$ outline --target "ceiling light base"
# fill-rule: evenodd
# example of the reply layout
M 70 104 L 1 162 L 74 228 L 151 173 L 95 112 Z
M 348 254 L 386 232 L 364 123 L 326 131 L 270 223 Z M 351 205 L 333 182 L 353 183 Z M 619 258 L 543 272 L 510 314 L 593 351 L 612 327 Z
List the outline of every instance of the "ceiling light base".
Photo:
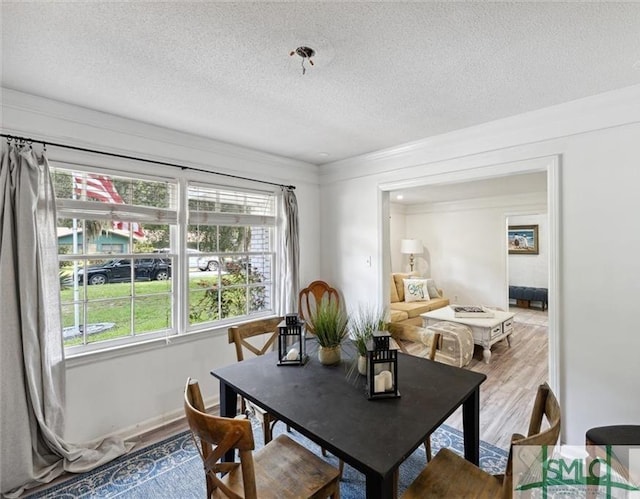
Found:
M 305 64 L 304 63 L 307 59 L 312 67 L 314 64 L 311 58 L 315 56 L 316 53 L 314 49 L 306 46 L 301 46 L 290 52 L 290 56 L 296 54 L 301 57 L 302 74 L 304 75 L 306 72 Z
M 301 57 L 310 59 L 311 57 L 315 56 L 315 50 L 309 47 L 305 46 L 301 46 L 295 49 L 295 53 Z

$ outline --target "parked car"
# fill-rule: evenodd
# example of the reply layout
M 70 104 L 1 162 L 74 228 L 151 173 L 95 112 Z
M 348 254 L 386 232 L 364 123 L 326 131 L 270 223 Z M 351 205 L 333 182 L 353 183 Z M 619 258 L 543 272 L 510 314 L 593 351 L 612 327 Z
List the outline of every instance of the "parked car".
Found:
M 202 271 L 217 271 L 220 265 L 218 258 L 214 256 L 207 256 L 198 258 L 197 264 L 198 268 Z
M 131 279 L 131 263 L 130 259 L 112 259 L 102 264 L 92 265 L 78 270 L 78 282 L 83 283 L 86 274 L 88 284 L 93 285 L 100 285 L 115 282 L 129 282 Z M 141 258 L 135 260 L 135 280 L 167 280 L 171 275 L 171 269 L 170 260 L 166 260 L 159 258 Z
M 217 257 L 213 256 L 200 256 L 204 253 L 198 249 L 187 248 L 189 268 L 197 268 L 202 271 L 214 271 L 218 269 L 220 265 Z M 154 251 L 158 253 L 169 253 L 171 252 L 170 248 L 161 248 Z

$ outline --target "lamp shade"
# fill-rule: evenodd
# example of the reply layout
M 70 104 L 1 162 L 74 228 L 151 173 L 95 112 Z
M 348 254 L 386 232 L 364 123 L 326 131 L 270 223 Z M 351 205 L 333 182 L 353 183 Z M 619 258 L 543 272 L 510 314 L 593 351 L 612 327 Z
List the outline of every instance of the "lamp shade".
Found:
M 401 245 L 400 250 L 402 254 L 421 254 L 423 251 L 423 246 L 421 241 L 417 239 L 401 239 Z

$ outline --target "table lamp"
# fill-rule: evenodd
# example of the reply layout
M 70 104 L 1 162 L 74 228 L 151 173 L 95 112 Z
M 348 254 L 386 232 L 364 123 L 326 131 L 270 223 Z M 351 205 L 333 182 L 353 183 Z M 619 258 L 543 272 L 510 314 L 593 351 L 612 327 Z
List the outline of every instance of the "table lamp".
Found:
M 423 246 L 421 241 L 417 239 L 401 239 L 401 245 L 400 250 L 402 254 L 408 254 L 410 255 L 409 259 L 411 272 L 413 272 L 414 266 L 414 255 L 423 253 Z

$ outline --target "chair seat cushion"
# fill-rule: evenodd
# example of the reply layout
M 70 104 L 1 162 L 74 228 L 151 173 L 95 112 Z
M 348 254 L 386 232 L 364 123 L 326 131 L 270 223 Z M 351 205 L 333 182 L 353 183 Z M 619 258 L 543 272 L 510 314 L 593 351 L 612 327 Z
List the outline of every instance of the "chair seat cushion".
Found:
M 502 484 L 499 479 L 483 471 L 468 461 L 448 449 L 445 448 L 441 450 L 412 483 L 402 496 L 402 499 L 445 498 L 482 498 L 493 499 L 501 497 L 502 491 Z
M 400 310 L 408 313 L 409 318 L 418 317 L 419 315 L 448 305 L 449 300 L 445 298 L 437 298 L 423 301 L 401 302 L 393 303 L 390 308 L 393 310 Z
M 408 319 L 409 317 L 408 313 L 404 311 L 395 309 L 391 308 L 393 309 L 390 309 L 390 322 L 399 322 Z
M 640 425 L 615 425 L 592 428 L 586 432 L 586 439 L 588 443 L 596 445 L 624 445 L 633 446 L 640 445 Z

